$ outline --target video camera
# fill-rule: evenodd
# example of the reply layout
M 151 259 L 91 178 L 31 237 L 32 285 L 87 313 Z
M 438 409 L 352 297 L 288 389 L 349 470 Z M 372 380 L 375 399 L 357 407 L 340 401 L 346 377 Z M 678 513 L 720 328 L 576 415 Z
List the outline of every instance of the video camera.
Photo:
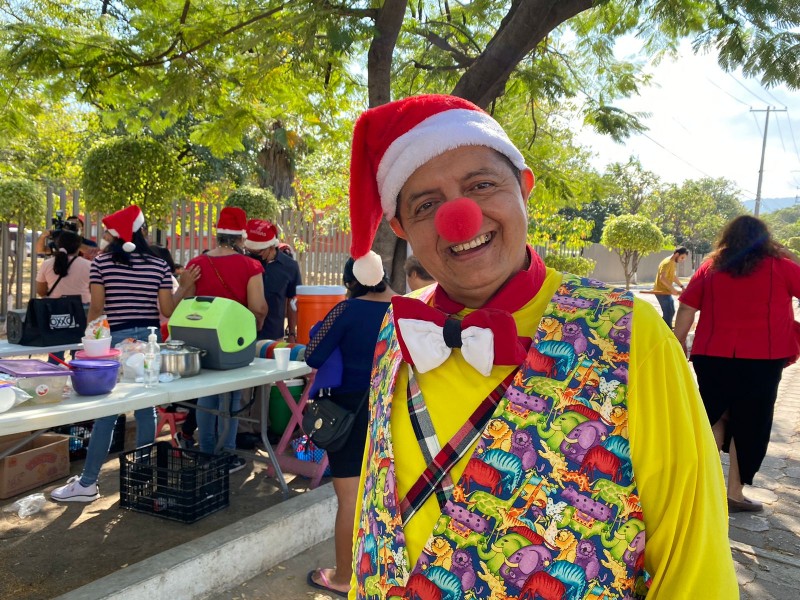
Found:
M 79 231 L 79 225 L 76 223 L 70 222 L 64 219 L 64 211 L 58 209 L 55 213 L 56 216 L 51 219 L 52 228 L 48 232 L 49 238 L 47 244 L 48 248 L 52 252 L 56 251 L 57 247 L 56 244 L 58 235 L 63 231 L 70 231 L 76 233 Z

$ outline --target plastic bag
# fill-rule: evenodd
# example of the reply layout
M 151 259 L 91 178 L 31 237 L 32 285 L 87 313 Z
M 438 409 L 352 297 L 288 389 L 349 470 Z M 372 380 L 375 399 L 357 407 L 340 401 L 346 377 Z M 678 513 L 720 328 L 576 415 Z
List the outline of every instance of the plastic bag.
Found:
M 0 413 L 5 412 L 27 400 L 31 399 L 33 397 L 23 390 L 15 386 L 13 380 L 0 380 Z
M 144 374 L 144 352 L 146 347 L 146 343 L 132 338 L 127 338 L 114 346 L 121 351 L 119 358 L 122 365 L 122 381 L 134 382 L 138 380 L 142 382 Z
M 26 518 L 39 512 L 40 512 L 46 503 L 46 499 L 43 493 L 35 493 L 20 499 L 5 508 L 6 511 L 12 512 L 16 512 L 20 518 Z
M 95 339 L 110 338 L 110 327 L 106 315 L 102 315 L 88 323 L 85 332 L 85 337 Z

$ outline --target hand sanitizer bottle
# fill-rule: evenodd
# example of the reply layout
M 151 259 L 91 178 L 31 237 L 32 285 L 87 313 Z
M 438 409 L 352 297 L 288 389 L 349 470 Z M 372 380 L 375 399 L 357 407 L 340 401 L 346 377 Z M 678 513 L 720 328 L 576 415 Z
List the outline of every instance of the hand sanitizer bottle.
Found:
M 148 341 L 145 349 L 144 358 L 144 381 L 146 389 L 154 387 L 158 384 L 160 371 L 161 361 L 160 347 L 157 342 L 156 327 L 149 327 L 151 332 L 148 337 Z

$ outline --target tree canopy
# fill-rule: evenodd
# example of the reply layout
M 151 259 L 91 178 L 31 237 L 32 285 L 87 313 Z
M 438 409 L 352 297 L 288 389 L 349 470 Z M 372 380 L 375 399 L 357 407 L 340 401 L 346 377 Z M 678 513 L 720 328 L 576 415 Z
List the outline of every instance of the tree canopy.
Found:
M 630 214 L 625 214 L 618 216 L 612 217 L 607 221 L 603 231 L 601 243 L 617 253 L 624 270 L 626 282 L 626 289 L 629 289 L 634 274 L 638 269 L 639 262 L 642 256 L 655 252 L 663 248 L 664 238 L 661 230 L 648 219 L 640 215 Z
M 353 0 L 222 0 L 210 3 L 193 0 L 106 0 L 92 4 L 82 0 L 5 0 L 0 7 L 0 133 L 7 139 L 33 135 L 34 120 L 46 110 L 41 97 L 92 107 L 106 131 L 116 134 L 162 136 L 184 120 L 187 124 L 172 148 L 204 148 L 216 158 L 248 151 L 247 140 L 252 140 L 261 171 L 260 185 L 283 197 L 306 154 L 336 148 L 322 140 L 349 136 L 353 117 L 365 107 L 379 105 L 395 97 L 428 91 L 447 92 L 467 98 L 497 115 L 536 170 L 540 184 L 533 198 L 531 215 L 538 225 L 557 224 L 553 239 L 584 235 L 584 228 L 560 224 L 541 208 L 591 201 L 600 188 L 578 156 L 572 162 L 558 153 L 565 112 L 579 113 L 587 125 L 618 140 L 645 127 L 642 115 L 628 114 L 615 106 L 617 99 L 635 94 L 648 81 L 641 70 L 647 61 L 619 61 L 612 52 L 617 38 L 631 34 L 642 40 L 643 54 L 651 61 L 675 50 L 680 39 L 691 37 L 697 50 L 714 48 L 724 69 L 741 68 L 768 86 L 781 83 L 800 88 L 800 14 L 795 3 L 730 0 L 524 0 L 457 3 L 396 0 L 369 3 Z M 390 239 L 382 254 L 393 254 Z M 523 122 L 529 131 L 512 131 Z M 335 156 L 346 165 L 347 156 Z
M 82 186 L 88 210 L 111 213 L 133 203 L 141 208 L 149 222 L 163 224 L 170 214 L 172 204 L 181 192 L 183 175 L 175 156 L 170 150 L 152 138 L 119 137 L 110 139 L 95 146 L 89 151 L 83 166 Z

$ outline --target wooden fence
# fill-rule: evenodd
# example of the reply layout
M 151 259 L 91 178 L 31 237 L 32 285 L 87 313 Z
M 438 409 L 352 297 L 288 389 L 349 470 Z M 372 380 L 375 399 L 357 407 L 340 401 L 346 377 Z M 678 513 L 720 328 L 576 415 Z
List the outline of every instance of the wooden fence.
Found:
M 284 209 L 277 220 L 281 233 L 279 238 L 293 248 L 305 285 L 329 285 L 341 283 L 342 268 L 349 255 L 350 235 L 325 224 L 321 220 L 305 221 L 299 212 Z M 8 310 L 25 306 L 34 293 L 37 270 L 44 257 L 37 253 L 37 243 L 43 232 L 27 229 L 25 223 L 5 223 L 0 223 L 0 250 L 2 257 L 0 264 L 0 319 L 4 319 Z M 184 264 L 205 250 L 213 248 L 215 243 L 215 225 L 221 205 L 206 204 L 178 201 L 173 205 L 169 227 L 164 230 L 150 232 L 150 238 L 171 250 L 175 263 Z M 102 236 L 101 213 L 80 213 L 78 192 L 47 190 L 46 223 L 50 224 L 57 211 L 62 211 L 64 219 L 71 215 L 80 215 L 85 224 L 84 236 L 97 240 Z

